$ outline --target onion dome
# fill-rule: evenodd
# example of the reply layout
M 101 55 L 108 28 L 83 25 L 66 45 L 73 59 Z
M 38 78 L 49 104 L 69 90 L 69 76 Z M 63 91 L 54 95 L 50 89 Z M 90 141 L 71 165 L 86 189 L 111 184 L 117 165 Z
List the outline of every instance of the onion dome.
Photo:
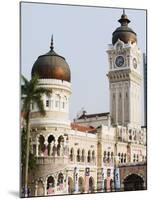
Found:
M 54 49 L 53 44 L 53 37 L 52 35 L 51 42 L 50 51 L 47 53 L 38 57 L 38 58 L 35 62 L 32 69 L 31 75 L 37 74 L 38 75 L 40 79 L 57 79 L 66 81 L 70 82 L 70 70 L 69 66 L 66 61 L 65 58 L 57 54 L 53 49 Z
M 136 34 L 132 29 L 128 27 L 128 25 L 130 22 L 130 21 L 125 13 L 124 9 L 123 11 L 123 15 L 122 13 L 121 19 L 118 20 L 118 22 L 122 25 L 116 29 L 113 33 L 112 36 L 113 34 L 112 41 L 113 46 L 117 41 L 119 39 L 125 43 L 131 42 L 132 43 L 137 42 Z

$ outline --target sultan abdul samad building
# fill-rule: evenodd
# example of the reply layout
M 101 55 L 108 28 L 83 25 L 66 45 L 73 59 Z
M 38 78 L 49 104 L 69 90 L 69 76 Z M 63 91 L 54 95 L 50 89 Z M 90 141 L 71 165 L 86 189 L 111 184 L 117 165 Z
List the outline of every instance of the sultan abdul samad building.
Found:
M 137 38 L 136 34 L 128 25 L 130 22 L 124 12 L 119 20 L 120 26 L 112 33 L 112 44 L 109 45 L 107 52 L 108 56 L 109 70 L 107 76 L 109 81 L 110 101 L 110 112 L 106 113 L 88 114 L 84 111 L 81 115 L 71 123 L 69 119 L 69 104 L 71 92 L 71 75 L 69 67 L 64 57 L 57 54 L 54 50 L 52 38 L 50 51 L 43 55 L 39 56 L 34 64 L 31 72 L 32 76 L 36 73 L 39 75 L 39 86 L 50 88 L 52 92 L 49 97 L 43 95 L 43 100 L 46 112 L 46 116 L 42 117 L 38 111 L 36 105 L 32 105 L 31 122 L 31 143 L 32 151 L 36 158 L 36 170 L 29 172 L 29 186 L 32 196 L 40 196 L 62 194 L 101 192 L 132 190 L 139 190 L 146 189 L 146 127 L 141 127 L 141 107 L 140 103 L 141 97 L 141 84 L 142 80 L 141 69 L 141 52 L 137 45 Z

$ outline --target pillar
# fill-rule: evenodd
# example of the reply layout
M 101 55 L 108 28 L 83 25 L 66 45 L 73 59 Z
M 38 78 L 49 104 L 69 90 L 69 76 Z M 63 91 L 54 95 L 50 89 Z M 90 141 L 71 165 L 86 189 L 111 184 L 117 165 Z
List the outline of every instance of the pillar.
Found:
M 101 192 L 104 192 L 104 170 L 102 168 L 101 177 Z
M 39 155 L 39 142 L 37 137 L 36 142 L 36 157 L 40 156 Z
M 47 196 L 47 178 L 44 182 L 44 196 Z
M 53 151 L 52 146 L 53 148 L 52 142 L 48 144 L 51 145 L 49 147 L 49 151 L 48 155 L 51 156 L 52 156 L 52 149 Z
M 45 146 L 44 156 L 48 156 L 48 142 L 46 140 L 44 144 Z
M 79 190 L 78 185 L 78 173 L 79 171 L 77 167 L 75 167 L 74 170 L 74 191 L 76 194 Z
M 38 184 L 36 180 L 35 187 L 35 196 L 37 196 L 37 194 Z
M 60 156 L 64 156 L 64 146 L 63 142 L 60 142 Z
M 68 195 L 68 174 L 66 172 L 66 192 Z

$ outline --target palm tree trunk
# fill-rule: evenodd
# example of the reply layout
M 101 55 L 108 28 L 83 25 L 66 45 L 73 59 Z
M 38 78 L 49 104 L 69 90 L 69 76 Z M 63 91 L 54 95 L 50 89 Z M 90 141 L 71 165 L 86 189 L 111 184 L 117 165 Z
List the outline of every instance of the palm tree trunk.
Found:
M 24 187 L 25 191 L 25 197 L 29 196 L 28 195 L 28 175 L 29 161 L 29 149 L 30 145 L 29 147 L 30 132 L 30 124 L 29 119 L 30 115 L 30 111 L 27 112 L 26 125 L 26 129 L 27 139 L 26 150 L 26 154 L 25 169 L 25 189 Z

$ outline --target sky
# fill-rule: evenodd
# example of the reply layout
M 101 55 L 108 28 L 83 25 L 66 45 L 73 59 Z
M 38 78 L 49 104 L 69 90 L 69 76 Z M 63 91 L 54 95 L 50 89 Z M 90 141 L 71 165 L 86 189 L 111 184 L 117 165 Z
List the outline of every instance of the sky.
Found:
M 109 83 L 106 74 L 108 73 L 109 67 L 107 54 L 108 44 L 111 44 L 112 40 L 112 34 L 115 29 L 120 26 L 118 19 L 120 19 L 123 10 L 118 8 L 88 7 L 49 4 L 29 3 L 22 3 L 21 6 L 21 73 L 29 79 L 31 78 L 31 69 L 38 56 L 47 53 L 49 50 L 51 40 L 51 36 L 53 33 L 54 41 L 54 48 L 55 52 L 64 57 L 69 65 L 71 72 L 72 94 L 70 100 L 70 119 L 75 118 L 77 114 L 83 107 L 87 112 L 88 114 L 92 113 L 109 112 Z M 137 34 L 137 43 L 142 53 L 146 52 L 146 11 L 142 10 L 126 9 L 125 11 L 128 17 L 132 21 L 129 25 Z M 143 97 L 142 99 L 142 114 L 143 112 Z M 143 94 L 143 84 L 142 86 L 142 96 Z M 140 68 L 143 69 L 143 64 Z M 143 114 L 142 119 L 143 121 Z

